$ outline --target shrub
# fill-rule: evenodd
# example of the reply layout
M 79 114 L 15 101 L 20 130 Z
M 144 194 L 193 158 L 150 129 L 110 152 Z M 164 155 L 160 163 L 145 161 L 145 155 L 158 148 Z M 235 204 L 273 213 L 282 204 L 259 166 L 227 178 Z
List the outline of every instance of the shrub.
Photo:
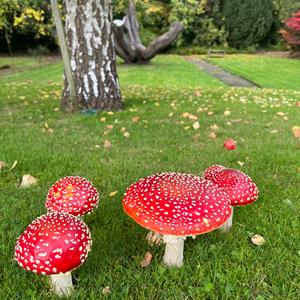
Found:
M 272 0 L 254 0 L 250 1 L 240 0 L 222 0 L 220 7 L 221 13 L 224 17 L 225 21 L 225 28 L 228 34 L 227 40 L 230 46 L 240 49 L 252 46 L 257 46 L 263 44 L 271 30 L 273 22 L 273 5 Z
M 299 11 L 295 13 L 294 12 L 293 16 L 285 21 L 285 28 L 281 30 L 282 35 L 287 44 L 293 49 L 295 49 L 299 50 L 300 48 L 300 11 Z

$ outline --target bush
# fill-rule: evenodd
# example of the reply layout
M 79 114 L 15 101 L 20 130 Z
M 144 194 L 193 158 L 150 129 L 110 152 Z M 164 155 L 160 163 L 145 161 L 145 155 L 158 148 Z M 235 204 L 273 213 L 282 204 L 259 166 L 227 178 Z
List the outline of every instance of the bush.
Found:
M 283 37 L 286 42 L 292 49 L 299 50 L 300 48 L 300 11 L 294 13 L 293 16 L 285 21 L 285 27 L 281 32 Z
M 221 13 L 224 17 L 225 21 L 225 28 L 228 35 L 227 40 L 230 46 L 239 49 L 264 44 L 271 30 L 273 22 L 273 5 L 272 0 L 255 0 L 251 1 L 237 0 L 223 0 L 220 7 Z

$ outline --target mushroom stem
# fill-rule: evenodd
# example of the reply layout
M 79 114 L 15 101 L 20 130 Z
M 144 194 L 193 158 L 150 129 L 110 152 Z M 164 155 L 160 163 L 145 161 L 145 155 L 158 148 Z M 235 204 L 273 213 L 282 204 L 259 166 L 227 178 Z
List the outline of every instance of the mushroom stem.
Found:
M 185 237 L 181 237 L 170 235 L 164 235 L 163 238 L 166 244 L 165 249 L 165 253 L 163 259 L 163 264 L 168 267 L 181 267 L 183 264 L 183 257 L 184 243 Z
M 232 215 L 231 213 L 230 217 L 222 227 L 220 227 L 220 229 L 223 233 L 227 233 L 231 230 L 233 219 L 233 213 L 234 211 L 232 206 Z
M 67 297 L 71 295 L 74 289 L 73 287 L 72 280 L 71 272 L 65 272 L 67 273 L 62 273 L 53 275 L 49 275 L 50 279 L 50 284 L 53 291 L 57 296 L 62 297 Z

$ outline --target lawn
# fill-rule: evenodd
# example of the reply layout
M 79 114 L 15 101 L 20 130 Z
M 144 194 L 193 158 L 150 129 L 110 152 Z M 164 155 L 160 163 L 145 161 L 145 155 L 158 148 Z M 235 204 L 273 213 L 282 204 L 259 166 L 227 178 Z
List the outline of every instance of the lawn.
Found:
M 241 76 L 257 84 L 262 87 L 267 88 L 294 89 L 300 90 L 300 78 L 299 74 L 300 66 L 300 59 L 294 59 L 275 57 L 263 55 L 243 55 L 239 54 L 237 55 L 228 55 L 218 58 L 205 58 L 206 60 L 215 64 L 234 74 Z
M 103 112 L 93 116 L 67 115 L 58 111 L 61 89 L 61 64 L 57 63 L 30 71 L 5 77 L 0 83 L 0 160 L 6 161 L 10 167 L 0 170 L 0 210 L 1 222 L 0 299 L 56 299 L 49 292 L 47 277 L 34 275 L 19 268 L 13 259 L 14 246 L 17 238 L 32 220 L 45 212 L 44 202 L 46 194 L 52 183 L 63 176 L 72 175 L 84 176 L 92 181 L 100 193 L 100 205 L 94 212 L 84 218 L 92 233 L 93 241 L 92 250 L 86 263 L 73 272 L 76 291 L 72 299 L 296 299 L 300 299 L 300 241 L 299 149 L 291 131 L 292 126 L 299 125 L 299 108 L 294 104 L 300 100 L 300 91 L 294 90 L 259 89 L 239 89 L 225 87 L 196 69 L 180 58 L 160 56 L 151 66 L 135 67 L 119 66 L 119 70 L 125 102 L 125 110 L 112 113 Z M 260 196 L 255 204 L 235 209 L 233 230 L 226 236 L 217 231 L 185 241 L 184 266 L 179 269 L 166 269 L 160 264 L 164 249 L 157 246 L 149 247 L 144 239 L 148 232 L 123 213 L 121 202 L 126 187 L 139 178 L 158 172 L 169 171 L 192 173 L 201 175 L 204 169 L 213 163 L 240 169 L 251 176 L 260 189 Z M 38 179 L 38 184 L 27 189 L 19 188 L 20 178 L 25 174 L 30 174 Z M 238 148 L 233 151 L 223 150 L 223 141 L 228 137 L 235 138 Z M 266 243 L 260 247 L 254 246 L 249 239 L 254 233 L 264 236 Z M 147 251 L 151 251 L 153 259 L 149 267 L 142 269 L 140 263 Z M 186 112 L 196 115 L 200 126 L 196 131 L 192 126 L 193 122 L 181 115 Z M 110 286 L 110 295 L 102 296 L 102 288 Z M 110 140 L 112 147 L 104 148 L 104 140 Z M 139 116 L 139 122 L 133 122 L 131 118 Z M 112 191 L 118 191 L 114 196 L 108 196 Z M 124 137 L 124 128 L 130 134 Z M 183 78 L 179 77 L 182 71 L 186 74 Z M 15 160 L 18 165 L 10 169 Z M 217 137 L 210 135 L 214 131 Z

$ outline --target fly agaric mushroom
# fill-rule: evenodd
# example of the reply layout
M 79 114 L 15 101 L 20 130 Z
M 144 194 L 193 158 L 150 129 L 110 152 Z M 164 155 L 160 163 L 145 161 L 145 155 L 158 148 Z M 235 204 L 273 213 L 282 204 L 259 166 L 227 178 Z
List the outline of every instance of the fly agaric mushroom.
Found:
M 232 206 L 243 206 L 249 204 L 253 202 L 258 198 L 259 192 L 257 187 L 250 177 L 244 173 L 238 170 L 232 169 L 228 169 L 222 166 L 216 165 L 207 168 L 204 172 L 203 177 L 211 181 L 219 186 L 227 195 L 229 199 Z M 232 226 L 233 211 L 228 221 L 221 228 L 224 232 L 228 232 Z
M 188 174 L 172 173 L 163 173 L 150 176 L 140 180 L 132 185 L 128 188 L 123 200 L 123 205 L 124 211 L 140 225 L 156 233 L 162 234 L 166 244 L 165 253 L 163 259 L 163 264 L 170 267 L 173 266 L 180 267 L 183 263 L 183 257 L 184 241 L 187 236 L 193 236 L 206 233 L 215 229 L 223 225 L 231 215 L 231 207 L 226 194 L 213 183 L 197 176 Z
M 73 216 L 56 212 L 52 212 L 41 216 L 32 222 L 18 239 L 15 249 L 15 258 L 18 264 L 23 268 L 38 274 L 49 275 L 51 285 L 54 293 L 60 296 L 69 296 L 73 290 L 71 271 L 80 266 L 86 259 L 92 243 L 89 229 L 83 221 Z
M 70 176 L 61 179 L 54 184 L 49 190 L 47 196 L 46 203 L 46 207 L 48 211 L 55 211 L 59 212 L 66 213 L 76 216 L 82 216 L 88 213 L 92 212 L 93 209 L 98 206 L 99 199 L 99 195 L 95 187 L 87 179 L 77 176 Z

